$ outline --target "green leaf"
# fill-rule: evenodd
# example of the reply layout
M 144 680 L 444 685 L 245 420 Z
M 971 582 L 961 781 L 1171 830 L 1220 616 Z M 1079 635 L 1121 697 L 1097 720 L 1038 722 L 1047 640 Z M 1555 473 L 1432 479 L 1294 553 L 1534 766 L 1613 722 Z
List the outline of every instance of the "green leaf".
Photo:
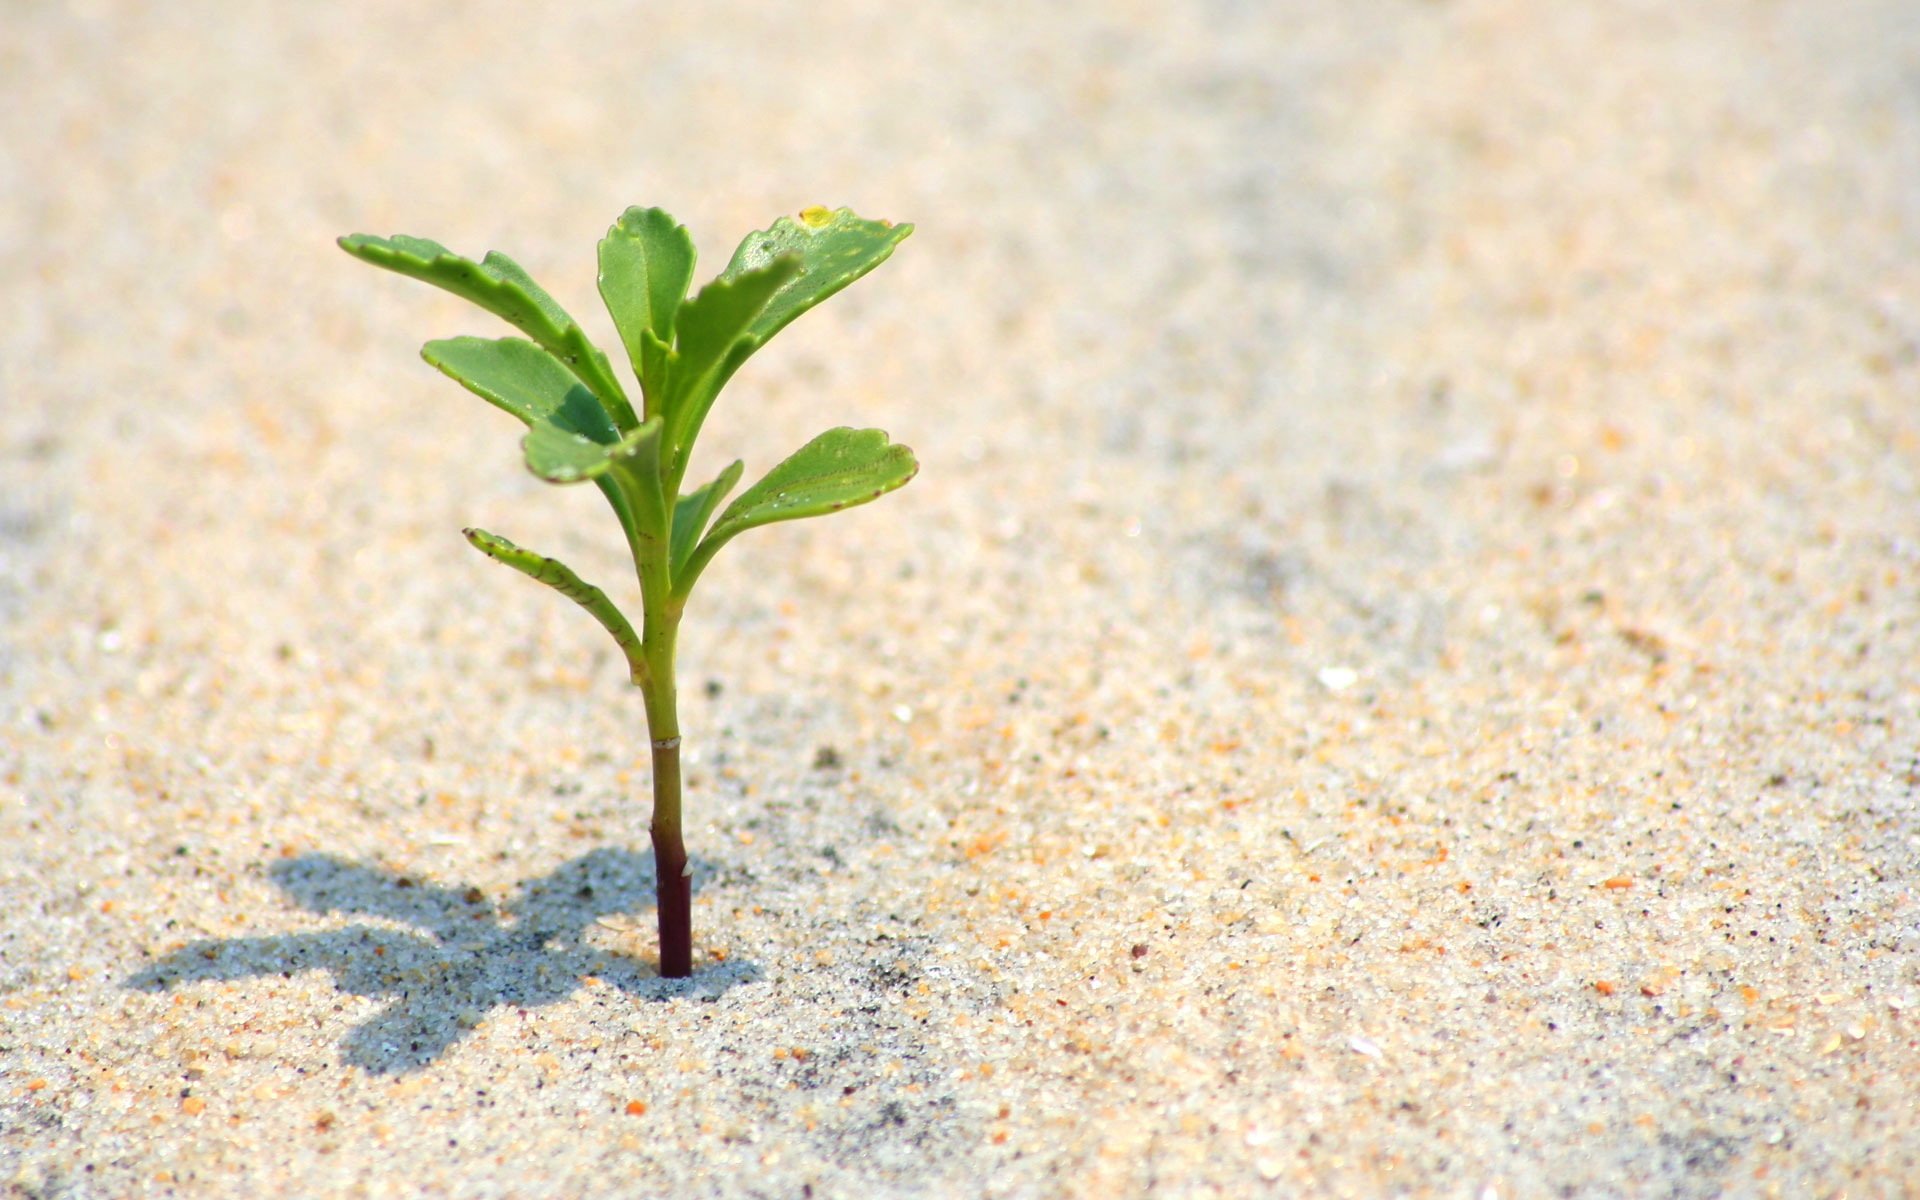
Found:
M 600 589 L 583 581 L 569 568 L 558 561 L 521 548 L 508 540 L 476 528 L 468 528 L 462 531 L 469 542 L 486 555 L 554 588 L 586 609 L 607 629 L 621 649 L 628 663 L 632 680 L 637 685 L 646 686 L 646 672 L 641 642 L 627 619 Z
M 690 558 L 683 576 L 674 580 L 675 591 L 684 595 L 719 548 L 743 531 L 770 523 L 821 515 L 866 503 L 906 484 L 919 468 L 909 447 L 890 443 L 883 430 L 840 427 L 821 434 L 770 471 L 726 508 Z
M 687 230 L 661 209 L 632 207 L 623 214 L 599 244 L 599 290 L 613 318 L 648 401 L 649 416 L 664 402 L 665 374 L 665 347 L 672 343 L 675 318 L 690 286 L 696 251 Z
M 526 453 L 526 467 L 551 484 L 575 484 L 591 479 L 605 489 L 609 483 L 620 498 L 613 507 L 634 524 L 634 532 L 660 541 L 668 536 L 668 517 L 660 486 L 660 418 L 656 417 L 609 446 L 553 424 L 535 424 L 520 441 L 520 449 Z
M 839 427 L 818 435 L 733 501 L 716 522 L 709 539 L 726 539 L 753 527 L 780 521 L 820 515 L 869 502 L 909 482 L 919 467 L 908 446 L 891 443 L 883 430 Z
M 528 425 L 530 431 L 523 442 L 528 468 L 544 480 L 562 484 L 591 478 L 602 488 L 629 534 L 664 535 L 666 520 L 658 475 L 658 421 L 623 436 L 585 386 L 555 356 L 525 340 L 463 337 L 429 342 L 421 351 L 427 362 Z M 641 465 L 614 472 L 615 464 L 631 462 L 644 441 L 646 478 L 640 478 Z
M 756 271 L 712 281 L 682 307 L 679 316 L 665 412 L 669 422 L 667 445 L 682 468 L 705 416 L 719 390 L 758 345 L 748 332 L 773 295 L 803 268 L 798 259 L 790 257 L 771 262 Z
M 711 482 L 680 497 L 676 502 L 670 541 L 670 577 L 677 577 L 697 546 L 701 536 L 719 505 L 737 484 L 744 470 L 744 462 L 736 460 Z
M 659 470 L 661 420 L 655 417 L 612 444 L 605 444 L 552 424 L 534 424 L 522 442 L 528 468 L 547 482 L 565 484 L 611 476 L 628 502 L 639 531 L 655 538 L 666 536 L 668 519 L 661 489 Z
M 672 348 L 651 330 L 643 330 L 639 337 L 639 356 L 634 367 L 643 382 L 644 398 L 648 416 L 666 416 L 668 409 L 668 390 L 671 385 L 670 367 Z
M 782 217 L 768 229 L 747 235 L 720 278 L 727 279 L 750 273 L 783 256 L 792 254 L 800 259 L 803 269 L 771 297 L 748 331 L 762 344 L 795 318 L 877 267 L 913 229 L 913 225 L 861 218 L 845 207 L 832 211 L 817 206 L 800 212 L 798 219 Z
M 484 399 L 517 417 L 531 427 L 551 426 L 605 445 L 619 440 L 619 431 L 588 388 L 556 356 L 524 339 L 461 337 L 428 342 L 420 351 L 426 361 Z
M 573 483 L 597 478 L 611 469 L 613 447 L 550 424 L 536 424 L 531 427 L 522 444 L 528 468 L 543 480 L 554 483 Z
M 472 302 L 516 326 L 569 367 L 584 382 L 620 429 L 630 429 L 640 424 L 607 359 L 565 310 L 513 260 L 498 252 L 491 252 L 478 264 L 429 239 L 401 236 L 386 238 L 357 233 L 338 240 L 342 249 L 363 261 L 432 284 Z
M 742 240 L 726 270 L 681 309 L 665 409 L 669 419 L 667 444 L 671 466 L 681 471 L 715 397 L 741 364 L 786 324 L 881 264 L 914 227 L 860 218 L 846 208 L 831 211 L 818 207 L 805 210 L 798 219 L 784 218 Z

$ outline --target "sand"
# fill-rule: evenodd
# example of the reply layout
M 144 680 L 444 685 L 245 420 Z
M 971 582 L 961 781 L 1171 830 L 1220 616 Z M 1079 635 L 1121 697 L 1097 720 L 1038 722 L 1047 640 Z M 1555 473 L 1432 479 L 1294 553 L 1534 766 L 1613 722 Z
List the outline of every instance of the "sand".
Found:
M 12 5 L 0 51 L 0 723 L 0 1183 L 22 1197 L 1900 1196 L 1920 1181 L 1920 405 L 1920 27 L 1909 4 L 884 5 Z M 751 476 L 827 425 L 878 425 L 920 452 L 921 477 L 870 508 L 743 536 L 701 583 L 681 643 L 698 973 L 667 982 L 654 971 L 645 728 L 610 641 L 575 607 L 471 552 L 458 530 L 476 524 L 556 556 L 632 603 L 616 527 L 592 490 L 549 488 L 522 470 L 515 426 L 417 361 L 423 339 L 504 328 L 460 302 L 349 260 L 335 235 L 404 232 L 517 257 L 619 354 L 593 291 L 593 243 L 626 205 L 661 204 L 690 224 L 710 274 L 747 230 L 817 202 L 918 225 L 891 263 L 788 330 L 744 369 L 708 424 L 696 473 L 745 456 Z

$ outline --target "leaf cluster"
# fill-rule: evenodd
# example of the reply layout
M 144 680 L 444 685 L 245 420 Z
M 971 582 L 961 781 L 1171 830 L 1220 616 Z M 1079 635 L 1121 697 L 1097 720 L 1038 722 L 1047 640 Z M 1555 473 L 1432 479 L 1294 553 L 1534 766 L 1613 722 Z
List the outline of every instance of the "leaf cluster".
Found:
M 365 262 L 438 286 L 508 321 L 525 337 L 459 337 L 428 342 L 421 351 L 427 362 L 528 426 L 522 444 L 528 469 L 550 483 L 594 482 L 610 501 L 627 535 L 651 612 L 676 617 L 702 571 L 721 547 L 746 529 L 861 505 L 905 484 L 918 468 L 911 451 L 875 429 L 832 428 L 802 447 L 721 509 L 745 470 L 736 460 L 710 481 L 681 492 L 694 444 L 716 397 L 745 361 L 788 323 L 881 264 L 913 227 L 860 218 L 847 209 L 812 208 L 745 237 L 720 275 L 690 295 L 696 252 L 687 230 L 661 209 L 634 207 L 622 215 L 598 245 L 598 285 L 640 385 L 637 407 L 607 358 L 556 300 L 509 257 L 493 251 L 477 262 L 424 238 L 356 234 L 340 239 L 341 248 Z M 483 531 L 469 530 L 468 537 L 483 552 L 559 589 L 591 611 L 613 634 L 640 675 L 635 633 L 605 596 L 562 565 Z

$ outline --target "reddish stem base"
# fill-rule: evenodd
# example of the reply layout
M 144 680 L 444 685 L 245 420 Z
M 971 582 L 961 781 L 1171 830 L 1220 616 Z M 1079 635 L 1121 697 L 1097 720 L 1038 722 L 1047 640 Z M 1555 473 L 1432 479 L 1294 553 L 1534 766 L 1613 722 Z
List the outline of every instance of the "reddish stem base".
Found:
M 660 950 L 660 974 L 666 978 L 686 978 L 692 974 L 691 891 L 691 874 L 683 844 L 677 835 L 665 838 L 655 830 L 653 840 L 657 876 L 657 908 Z

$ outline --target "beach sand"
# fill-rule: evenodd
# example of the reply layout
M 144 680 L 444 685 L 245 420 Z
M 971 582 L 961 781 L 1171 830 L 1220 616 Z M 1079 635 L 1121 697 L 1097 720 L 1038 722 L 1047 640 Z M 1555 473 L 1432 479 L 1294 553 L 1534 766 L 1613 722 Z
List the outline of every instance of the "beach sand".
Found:
M 0 53 L 0 779 L 0 1188 L 22 1197 L 1900 1196 L 1920 1179 L 1920 27 L 1909 3 L 953 5 L 239 5 L 15 4 Z M 404 232 L 515 256 L 620 357 L 594 290 L 593 242 L 628 204 L 661 204 L 690 225 L 710 276 L 746 231 L 814 203 L 917 224 L 891 261 L 762 350 L 714 410 L 693 478 L 744 456 L 751 478 L 824 427 L 878 425 L 919 452 L 920 478 L 869 508 L 741 537 L 701 583 L 680 641 L 697 974 L 656 977 L 645 722 L 610 641 L 579 610 L 462 545 L 469 524 L 559 557 L 638 611 L 616 524 L 591 489 L 547 487 L 520 466 L 517 426 L 417 361 L 424 339 L 506 331 L 478 309 L 340 254 L 338 234 Z

